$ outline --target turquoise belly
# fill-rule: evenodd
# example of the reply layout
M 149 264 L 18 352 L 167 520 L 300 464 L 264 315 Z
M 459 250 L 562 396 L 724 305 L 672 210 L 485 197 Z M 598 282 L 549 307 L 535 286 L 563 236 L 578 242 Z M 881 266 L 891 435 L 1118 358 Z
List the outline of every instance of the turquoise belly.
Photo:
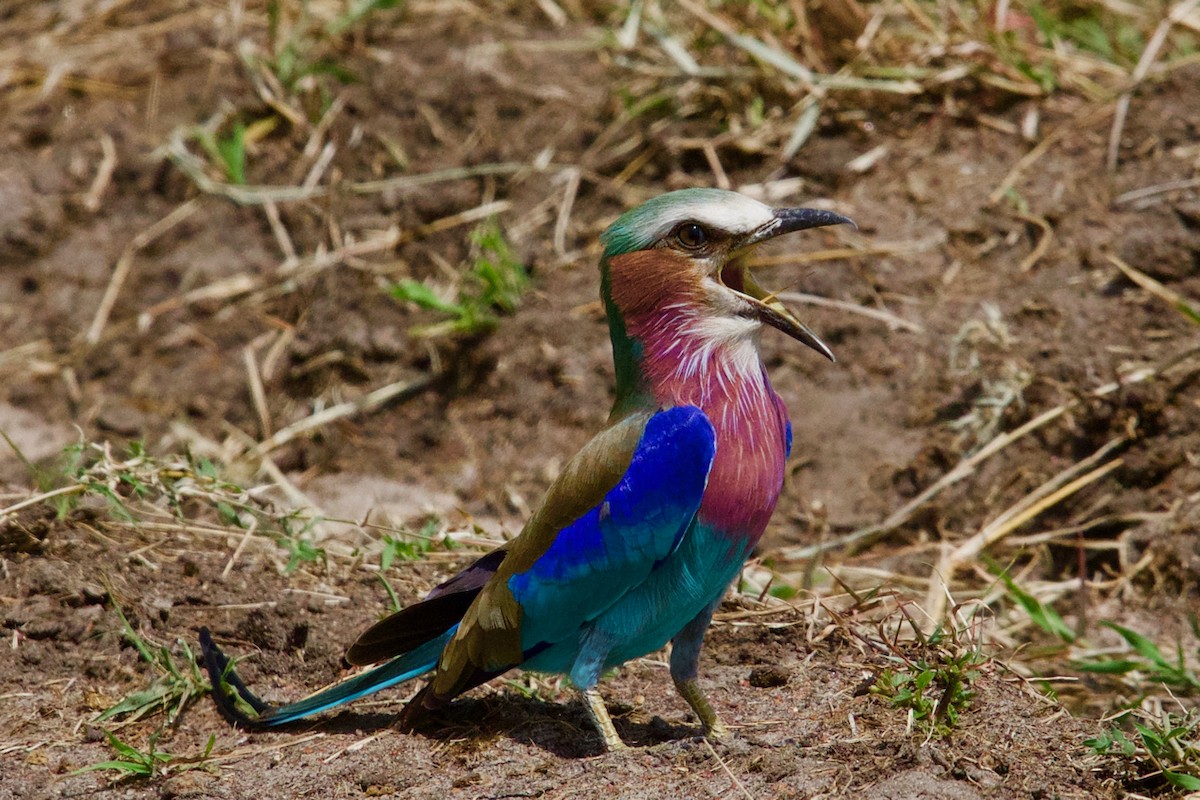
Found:
M 543 650 L 522 665 L 524 669 L 554 673 L 570 673 L 579 655 L 584 635 L 599 633 L 614 644 L 604 659 L 606 669 L 659 650 L 688 623 L 724 592 L 739 571 L 747 554 L 744 546 L 699 523 L 683 539 L 678 549 L 654 569 L 643 583 L 633 588 L 571 636 Z M 537 643 L 523 643 L 528 647 L 535 647 Z

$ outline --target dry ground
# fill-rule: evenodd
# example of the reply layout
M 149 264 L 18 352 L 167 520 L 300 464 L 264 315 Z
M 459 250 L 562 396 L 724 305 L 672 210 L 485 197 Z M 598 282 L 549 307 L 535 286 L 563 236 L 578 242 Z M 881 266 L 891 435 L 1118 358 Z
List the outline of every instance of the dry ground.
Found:
M 186 451 L 215 460 L 238 483 L 287 482 L 274 507 L 317 506 L 325 516 L 370 524 L 321 524 L 303 534 L 327 555 L 286 572 L 289 552 L 276 535 L 245 536 L 193 498 L 176 515 L 123 520 L 93 494 L 60 518 L 48 501 L 0 518 L 0 797 L 656 797 L 1103 798 L 1163 790 L 1122 759 L 1089 754 L 1101 715 L 1139 699 L 1129 685 L 1091 678 L 1031 683 L 1082 653 L 1037 631 L 968 548 L 960 564 L 946 555 L 983 529 L 994 532 L 991 554 L 1044 602 L 1055 605 L 1092 651 L 1122 644 L 1098 619 L 1114 620 L 1196 656 L 1186 617 L 1200 598 L 1200 392 L 1196 325 L 1118 268 L 1114 258 L 1183 296 L 1200 297 L 1200 66 L 1163 72 L 1134 92 L 1115 173 L 1104 168 L 1114 103 L 1065 92 L 1025 99 L 978 83 L 914 95 L 848 93 L 822 110 L 814 134 L 793 157 L 754 135 L 781 123 L 782 99 L 752 80 L 672 77 L 673 62 L 613 44 L 624 14 L 580 4 L 417 3 L 371 16 L 335 42 L 310 43 L 358 79 L 345 85 L 318 75 L 275 87 L 242 48 L 267 41 L 267 13 L 259 3 L 14 2 L 0 15 L 0 427 L 24 456 L 0 452 L 1 509 L 33 496 L 26 459 L 47 470 L 71 441 L 113 442 L 111 465 L 134 439 L 161 458 Z M 431 520 L 461 541 L 385 571 L 403 601 L 429 589 L 477 542 L 513 533 L 561 464 L 606 418 L 611 378 L 606 334 L 596 301 L 596 236 L 621 210 L 661 190 L 726 182 L 791 203 L 825 203 L 856 218 L 859 231 L 824 231 L 764 252 L 763 283 L 846 302 L 858 310 L 796 305 L 839 355 L 836 366 L 772 337 L 764 354 L 796 427 L 789 484 L 756 564 L 709 638 L 703 680 L 738 735 L 715 745 L 699 739 L 658 658 L 627 665 L 604 689 L 632 752 L 601 756 L 581 706 L 558 684 L 519 677 L 473 694 L 416 736 L 389 727 L 403 690 L 293 730 L 248 736 L 228 727 L 206 701 L 192 705 L 158 740 L 160 750 L 193 758 L 216 736 L 201 770 L 177 761 L 158 777 L 113 784 L 105 774 L 71 772 L 111 757 L 102 726 L 143 748 L 162 720 L 96 725 L 94 715 L 155 677 L 124 636 L 116 606 L 151 640 L 194 643 L 201 624 L 246 660 L 243 674 L 269 698 L 294 698 L 339 676 L 342 648 L 389 606 L 378 568 L 382 534 Z M 935 614 L 946 596 L 984 613 L 940 654 L 980 647 L 986 658 L 957 727 L 931 737 L 867 688 L 874 675 L 921 651 L 899 612 Z M 533 279 L 520 307 L 487 336 L 418 338 L 411 328 L 437 319 L 388 295 L 389 282 L 414 276 L 442 288 L 472 255 L 468 232 L 493 214 Z M 206 123 L 228 138 L 235 117 L 248 125 L 244 181 L 259 194 L 233 187 L 189 130 Z M 1005 431 L 1025 433 L 937 494 L 919 495 Z M 345 401 L 360 409 L 287 441 L 278 432 Z M 650 83 L 666 92 L 664 104 L 629 113 Z M 1005 509 L 1052 495 L 1010 528 Z M 368 392 L 413 384 L 397 398 L 375 403 Z M 764 128 L 747 130 L 753 104 L 764 102 Z M 1021 132 L 1038 113 L 1035 156 Z M 417 178 L 460 167 L 467 177 Z

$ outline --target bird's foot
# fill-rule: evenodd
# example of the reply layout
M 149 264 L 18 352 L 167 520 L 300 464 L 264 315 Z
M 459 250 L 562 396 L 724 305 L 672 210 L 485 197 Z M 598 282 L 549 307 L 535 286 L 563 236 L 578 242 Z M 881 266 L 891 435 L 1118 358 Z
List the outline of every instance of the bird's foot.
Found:
M 723 739 L 730 736 L 730 730 L 719 717 L 699 688 L 698 682 L 694 679 L 676 681 L 676 687 L 680 694 L 690 706 L 701 722 L 705 736 L 714 739 Z
M 730 737 L 733 734 L 726 724 L 718 717 L 714 713 L 714 717 L 712 721 L 704 724 L 704 735 L 711 739 L 722 740 Z
M 582 691 L 584 702 L 603 742 L 606 751 L 615 752 L 630 749 L 619 736 L 598 690 L 593 688 Z

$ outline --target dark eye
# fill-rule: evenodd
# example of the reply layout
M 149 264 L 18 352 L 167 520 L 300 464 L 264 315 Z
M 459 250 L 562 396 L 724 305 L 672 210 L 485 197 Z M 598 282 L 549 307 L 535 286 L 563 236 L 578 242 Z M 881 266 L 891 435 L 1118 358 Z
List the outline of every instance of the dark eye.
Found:
M 676 230 L 675 237 L 679 244 L 690 250 L 695 250 L 704 246 L 708 240 L 708 234 L 704 227 L 696 223 L 689 222 L 683 224 Z

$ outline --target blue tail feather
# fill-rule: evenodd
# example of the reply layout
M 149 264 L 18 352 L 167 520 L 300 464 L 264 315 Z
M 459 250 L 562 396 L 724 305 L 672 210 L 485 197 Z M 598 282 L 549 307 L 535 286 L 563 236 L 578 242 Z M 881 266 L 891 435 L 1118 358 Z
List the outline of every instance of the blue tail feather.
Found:
M 441 651 L 457 629 L 457 624 L 449 631 L 401 656 L 293 703 L 277 707 L 268 705 L 247 689 L 235 672 L 228 667 L 228 659 L 212 641 L 206 629 L 201 631 L 201 644 L 206 666 L 213 688 L 213 696 L 221 710 L 235 722 L 249 728 L 270 727 L 290 723 L 337 707 L 427 673 L 436 667 Z M 232 689 L 258 713 L 258 717 L 250 717 L 237 708 L 222 684 Z

